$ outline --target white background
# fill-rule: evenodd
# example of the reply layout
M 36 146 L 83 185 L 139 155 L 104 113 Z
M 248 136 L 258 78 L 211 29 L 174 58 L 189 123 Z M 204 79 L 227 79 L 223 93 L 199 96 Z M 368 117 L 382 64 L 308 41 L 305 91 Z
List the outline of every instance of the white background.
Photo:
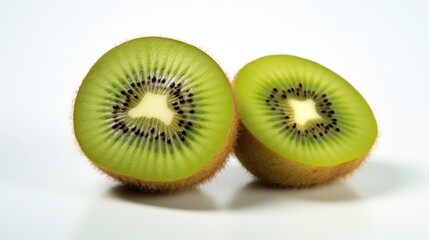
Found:
M 196 1 L 0 1 L 0 7 L 0 239 L 331 239 L 429 239 L 429 215 L 428 102 L 429 84 L 429 1 L 215 1 L 210 2 Z M 95 170 L 80 153 L 74 141 L 71 125 L 73 99 L 78 86 L 93 63 L 104 53 L 119 43 L 137 37 L 149 35 L 172 37 L 196 45 L 209 53 L 223 68 L 231 79 L 244 64 L 264 55 L 281 53 L 298 55 L 318 62 L 332 69 L 350 81 L 369 102 L 378 120 L 380 135 L 372 155 L 358 172 L 345 180 L 324 187 L 305 190 L 277 190 L 261 186 L 232 158 L 226 168 L 211 182 L 191 191 L 169 195 L 149 195 L 130 193 Z

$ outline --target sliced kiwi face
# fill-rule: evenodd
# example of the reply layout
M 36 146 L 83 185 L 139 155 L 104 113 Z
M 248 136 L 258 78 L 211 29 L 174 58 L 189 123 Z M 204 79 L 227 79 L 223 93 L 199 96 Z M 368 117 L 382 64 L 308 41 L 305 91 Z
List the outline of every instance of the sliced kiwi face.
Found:
M 80 86 L 74 106 L 74 129 L 77 140 L 86 156 L 99 168 L 110 175 L 125 182 L 135 184 L 148 189 L 163 189 L 174 190 L 189 187 L 210 177 L 222 164 L 234 140 L 236 122 L 231 89 L 229 82 L 221 68 L 206 54 L 197 48 L 182 42 L 165 38 L 147 37 L 132 40 L 119 45 L 102 56 L 92 67 Z
M 368 104 L 355 88 L 334 72 L 314 62 L 299 57 L 284 55 L 276 55 L 260 58 L 250 63 L 240 70 L 234 82 L 235 93 L 241 121 L 246 132 L 265 149 L 274 154 L 263 159 L 248 161 L 250 151 L 258 151 L 242 144 L 243 139 L 239 140 L 237 155 L 245 166 L 252 168 L 252 161 L 262 161 L 279 167 L 263 173 L 258 172 L 254 175 L 274 175 L 267 177 L 267 181 L 276 181 L 280 184 L 287 185 L 310 185 L 318 183 L 319 179 L 313 179 L 311 171 L 318 172 L 325 168 L 332 170 L 332 166 L 344 167 L 349 163 L 355 160 L 362 160 L 374 143 L 377 135 L 377 125 L 373 114 Z M 308 176 L 298 175 L 305 184 L 298 181 L 294 184 L 286 177 L 303 170 L 291 168 L 290 161 L 299 166 L 311 169 Z M 336 178 L 335 174 L 328 176 L 324 181 Z M 277 175 L 281 173 L 284 177 Z

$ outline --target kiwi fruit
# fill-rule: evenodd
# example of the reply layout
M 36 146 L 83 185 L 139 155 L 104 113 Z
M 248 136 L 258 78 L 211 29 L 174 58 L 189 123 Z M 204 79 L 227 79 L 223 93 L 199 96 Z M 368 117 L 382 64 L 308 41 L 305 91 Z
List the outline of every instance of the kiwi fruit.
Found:
M 245 168 L 266 183 L 284 187 L 298 188 L 324 184 L 349 174 L 359 166 L 367 156 L 377 137 L 377 124 L 373 113 L 368 104 L 356 89 L 339 75 L 315 62 L 294 56 L 286 55 L 274 55 L 263 57 L 247 64 L 239 71 L 234 80 L 234 87 L 235 97 L 240 118 L 240 130 L 236 146 L 234 150 L 235 154 Z
M 74 131 L 78 144 L 91 163 L 108 175 L 126 184 L 150 191 L 175 191 L 189 188 L 210 178 L 222 167 L 235 142 L 238 122 L 230 83 L 223 71 L 215 61 L 200 49 L 186 43 L 172 39 L 157 37 L 144 37 L 128 41 L 115 47 L 103 55 L 92 67 L 80 85 L 74 105 L 73 118 Z

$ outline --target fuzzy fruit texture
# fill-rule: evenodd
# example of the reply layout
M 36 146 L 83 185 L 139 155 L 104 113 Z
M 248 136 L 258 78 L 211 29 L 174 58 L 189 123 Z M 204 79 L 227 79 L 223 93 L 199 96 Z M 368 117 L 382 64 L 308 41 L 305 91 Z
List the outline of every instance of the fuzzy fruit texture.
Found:
M 241 69 L 234 80 L 234 91 L 241 122 L 241 128 L 234 152 L 244 167 L 257 177 L 270 184 L 286 187 L 306 187 L 324 184 L 352 173 L 366 158 L 377 137 L 377 124 L 371 109 L 359 92 L 340 76 L 328 69 L 312 61 L 290 55 L 274 55 L 260 58 L 248 64 Z
M 187 189 L 211 178 L 223 165 L 236 139 L 238 122 L 230 83 L 223 71 L 216 62 L 201 50 L 186 43 L 171 39 L 156 37 L 145 37 L 132 40 L 119 45 L 104 54 L 94 65 L 84 79 L 78 91 L 74 107 L 73 118 L 74 131 L 79 145 L 92 164 L 105 173 L 117 180 L 148 191 L 175 191 Z

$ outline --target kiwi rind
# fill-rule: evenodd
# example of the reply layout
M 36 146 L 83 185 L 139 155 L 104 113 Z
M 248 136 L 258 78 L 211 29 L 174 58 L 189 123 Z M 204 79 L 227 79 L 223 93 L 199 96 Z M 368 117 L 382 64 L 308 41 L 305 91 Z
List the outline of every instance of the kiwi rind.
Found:
M 354 172 L 368 156 L 368 153 L 356 159 L 336 165 L 330 166 L 315 166 L 298 162 L 290 159 L 284 158 L 268 148 L 249 132 L 243 124 L 240 124 L 240 129 L 238 136 L 237 143 L 234 149 L 234 153 L 244 167 L 251 173 L 265 183 L 279 187 L 302 188 L 326 184 L 338 179 L 346 176 Z

